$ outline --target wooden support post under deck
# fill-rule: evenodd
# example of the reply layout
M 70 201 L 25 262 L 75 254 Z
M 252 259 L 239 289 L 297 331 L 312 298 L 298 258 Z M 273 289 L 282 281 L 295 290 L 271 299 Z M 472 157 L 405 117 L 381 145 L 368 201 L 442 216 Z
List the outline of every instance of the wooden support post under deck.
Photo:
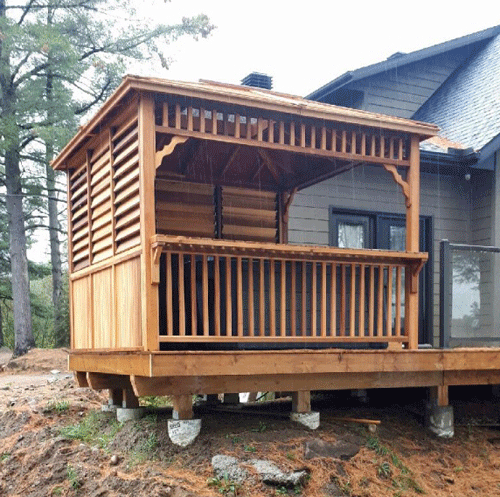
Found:
M 127 389 L 123 389 L 123 407 L 129 409 L 135 409 L 139 407 L 139 401 L 132 388 L 125 388 Z
M 430 402 L 440 407 L 449 406 L 449 389 L 448 385 L 440 385 L 442 386 L 430 387 Z
M 307 413 L 311 411 L 311 395 L 310 391 L 297 391 L 292 393 L 292 411 L 296 413 Z
M 184 420 L 191 419 L 193 418 L 192 395 L 172 395 L 173 407 L 173 419 Z
M 419 140 L 417 136 L 412 136 L 411 140 L 410 157 L 410 166 L 408 169 L 407 181 L 409 188 L 409 197 L 406 210 L 406 251 L 415 253 L 419 251 L 419 214 L 420 192 L 420 170 L 419 147 Z M 418 305 L 419 301 L 418 294 L 418 275 L 408 271 L 405 276 L 406 282 L 405 302 L 406 306 L 405 313 L 405 332 L 408 338 L 408 348 L 413 349 L 418 349 Z
M 123 399 L 123 390 L 121 389 L 109 389 L 109 404 L 113 406 L 122 407 Z
M 155 157 L 155 116 L 154 99 L 152 95 L 144 94 L 140 96 L 138 121 L 139 129 L 139 141 L 140 201 L 141 245 L 142 251 L 141 260 L 142 332 L 142 344 L 145 350 L 151 351 L 159 349 L 158 336 L 159 310 L 158 295 L 158 286 L 152 283 L 152 271 L 150 241 L 155 232 L 155 169 L 154 165 Z

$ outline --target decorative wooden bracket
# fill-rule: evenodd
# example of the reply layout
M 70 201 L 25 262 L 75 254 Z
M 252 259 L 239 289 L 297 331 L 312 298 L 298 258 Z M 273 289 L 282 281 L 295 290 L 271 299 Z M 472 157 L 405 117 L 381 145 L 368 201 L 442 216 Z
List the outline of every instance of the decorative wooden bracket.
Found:
M 173 152 L 177 145 L 185 143 L 189 138 L 185 136 L 178 136 L 176 135 L 172 137 L 171 141 L 160 150 L 156 152 L 155 156 L 155 160 L 156 168 L 160 167 L 162 162 L 163 158 L 169 155 Z
M 410 199 L 409 184 L 405 181 L 404 181 L 402 177 L 397 170 L 396 166 L 387 164 L 383 164 L 384 169 L 390 173 L 397 184 L 401 186 L 404 195 L 406 200 L 405 201 L 406 206 L 408 209 L 411 205 Z
M 288 223 L 289 213 L 289 209 L 295 195 L 297 191 L 297 188 L 294 188 L 289 194 L 287 199 L 283 206 L 282 216 L 282 220 L 284 223 Z
M 417 293 L 418 289 L 418 280 L 419 274 L 423 267 L 425 263 L 425 260 L 421 260 L 409 266 L 411 267 L 410 272 L 411 270 L 410 281 L 410 292 L 413 293 Z
M 160 259 L 163 247 L 163 244 L 158 244 L 151 247 L 152 254 L 151 255 L 151 284 L 159 284 L 160 280 Z

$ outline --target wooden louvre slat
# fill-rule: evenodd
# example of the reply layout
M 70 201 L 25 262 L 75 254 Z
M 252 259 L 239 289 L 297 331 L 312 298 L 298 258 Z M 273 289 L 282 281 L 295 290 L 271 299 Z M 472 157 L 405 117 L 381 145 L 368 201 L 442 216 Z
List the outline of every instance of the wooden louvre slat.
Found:
M 222 187 L 222 238 L 236 240 L 263 241 L 276 242 L 278 233 L 277 228 L 277 200 L 275 192 L 270 192 L 231 187 Z
M 192 236 L 215 237 L 215 229 L 214 187 L 210 185 L 166 180 L 158 180 L 155 185 L 156 195 L 156 214 L 157 232 L 164 234 L 174 234 Z

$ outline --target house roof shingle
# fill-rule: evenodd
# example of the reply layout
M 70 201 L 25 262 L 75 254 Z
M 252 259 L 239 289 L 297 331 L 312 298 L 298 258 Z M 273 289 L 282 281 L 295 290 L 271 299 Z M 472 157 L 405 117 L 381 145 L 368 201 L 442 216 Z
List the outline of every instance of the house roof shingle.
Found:
M 468 64 L 456 71 L 428 101 L 415 113 L 412 118 L 436 124 L 441 128 L 440 134 L 451 141 L 458 142 L 466 147 L 470 147 L 479 151 L 500 133 L 500 35 L 497 35 L 480 53 L 470 60 Z

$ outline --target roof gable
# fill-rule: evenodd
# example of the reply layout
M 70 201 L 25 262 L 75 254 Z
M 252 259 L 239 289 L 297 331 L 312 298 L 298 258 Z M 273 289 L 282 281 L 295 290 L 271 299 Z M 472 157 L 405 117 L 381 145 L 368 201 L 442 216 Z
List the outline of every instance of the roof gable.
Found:
M 397 53 L 387 59 L 387 60 L 352 71 L 347 72 L 306 96 L 308 99 L 324 101 L 331 94 L 341 88 L 353 83 L 382 73 L 386 73 L 398 68 L 450 52 L 462 49 L 467 47 L 471 50 L 484 46 L 484 42 L 489 40 L 500 33 L 500 25 L 475 33 L 471 34 L 417 51 L 406 54 Z

